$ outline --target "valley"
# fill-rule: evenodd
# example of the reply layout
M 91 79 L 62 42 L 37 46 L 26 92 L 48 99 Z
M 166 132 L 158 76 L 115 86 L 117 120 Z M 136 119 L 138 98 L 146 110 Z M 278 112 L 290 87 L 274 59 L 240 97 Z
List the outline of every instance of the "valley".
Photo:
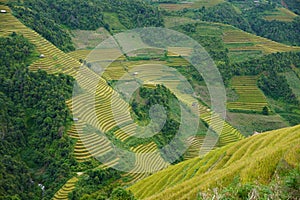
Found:
M 184 2 L 170 0 L 170 2 L 129 0 L 116 1 L 106 0 L 101 3 L 93 0 L 87 2 L 71 0 L 66 2 L 42 0 L 39 5 L 35 0 L 26 2 L 1 0 L 0 4 L 1 14 L 0 28 L 1 62 L 1 132 L 1 170 L 0 199 L 108 199 L 212 199 L 215 194 L 221 198 L 245 199 L 257 189 L 258 200 L 262 194 L 274 199 L 285 199 L 291 194 L 293 198 L 298 198 L 299 184 L 299 136 L 300 131 L 299 80 L 300 43 L 293 31 L 297 32 L 299 17 L 295 9 L 289 10 L 274 0 L 271 4 L 261 1 L 260 5 L 242 4 L 237 1 L 205 1 L 199 0 Z M 205 71 L 216 77 L 200 74 L 192 63 L 198 49 L 203 56 L 200 65 L 211 67 L 213 71 Z M 275 27 L 279 35 L 268 34 L 263 27 L 260 33 L 250 20 L 256 20 L 264 26 Z M 215 10 L 227 10 L 229 15 L 221 18 Z M 295 27 L 288 37 L 283 39 L 280 35 L 289 31 L 293 25 Z M 258 18 L 252 19 L 251 8 L 254 13 L 263 10 Z M 190 40 L 201 45 L 201 49 L 188 44 Z M 163 105 L 164 111 L 159 110 L 155 105 Z M 285 183 L 288 178 L 294 179 L 290 184 Z M 42 190 L 38 184 L 45 185 L 46 191 Z M 273 187 L 274 183 L 279 189 L 277 194 Z M 144 30 L 130 31 L 141 26 Z M 214 91 L 225 91 L 214 96 Z M 10 167 L 10 163 L 14 163 L 15 170 Z M 159 123 L 166 117 L 162 127 Z M 155 135 L 150 131 L 159 129 Z M 286 31 L 280 28 L 288 25 Z M 163 27 L 168 27 L 166 32 L 162 31 Z M 65 16 L 71 13 L 71 18 Z M 39 12 L 47 8 L 44 13 Z

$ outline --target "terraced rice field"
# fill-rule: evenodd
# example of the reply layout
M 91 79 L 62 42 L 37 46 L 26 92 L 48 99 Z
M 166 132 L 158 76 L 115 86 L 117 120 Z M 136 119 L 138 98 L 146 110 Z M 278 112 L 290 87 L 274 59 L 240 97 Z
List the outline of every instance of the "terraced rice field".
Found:
M 197 102 L 197 100 L 189 94 L 184 93 L 178 89 L 178 85 L 182 83 L 174 73 L 174 69 L 168 68 L 170 70 L 166 70 L 166 68 L 159 65 L 140 65 L 137 71 L 136 79 L 137 78 L 147 83 L 147 82 L 165 85 L 168 88 L 183 102 L 187 105 L 191 105 L 195 102 Z M 219 136 L 219 145 L 223 146 L 229 143 L 237 141 L 245 137 L 241 133 L 219 117 L 218 115 L 212 113 L 208 107 L 201 105 L 198 106 L 200 117 L 200 119 L 210 125 L 212 129 L 218 132 Z M 204 155 L 211 150 L 210 147 L 202 146 L 200 150 L 200 155 Z
M 58 49 L 52 44 L 42 37 L 39 34 L 23 25 L 18 19 L 11 15 L 10 10 L 7 6 L 0 5 L 1 9 L 6 9 L 9 13 L 1 14 L 0 31 L 0 36 L 7 36 L 14 32 L 22 34 L 25 37 L 32 43 L 36 46 L 37 51 L 41 54 L 44 54 L 45 58 L 40 58 L 32 64 L 29 68 L 34 71 L 41 69 L 45 70 L 49 73 L 64 73 L 70 75 L 75 75 L 76 71 L 80 65 L 80 63 L 75 61 L 74 59 L 68 56 L 63 52 Z
M 129 108 L 121 98 L 112 94 L 112 89 L 107 86 L 108 90 L 101 89 L 97 90 L 102 92 L 97 94 L 96 99 L 93 98 L 92 95 L 86 94 L 75 97 L 73 99 L 72 105 L 69 105 L 70 108 L 73 108 L 73 115 L 78 117 L 82 120 L 87 122 L 101 131 L 101 132 L 105 133 L 113 128 L 118 125 L 122 125 L 124 123 L 132 121 L 130 117 Z M 119 109 L 114 112 L 112 111 L 111 102 L 117 104 Z M 102 95 L 108 95 L 103 97 Z M 111 92 L 111 94 L 108 93 Z
M 257 36 L 254 35 L 234 28 L 229 28 L 224 31 L 223 40 L 227 48 L 231 51 L 247 51 L 260 51 L 264 54 L 268 54 L 272 53 L 279 52 L 293 51 L 300 50 L 300 47 L 295 47 L 286 45 L 272 41 L 268 39 Z
M 74 177 L 72 178 L 66 182 L 66 184 L 58 191 L 56 193 L 52 199 L 53 200 L 68 200 L 69 198 L 68 199 L 68 194 L 74 190 L 75 189 L 75 185 L 78 180 L 78 178 L 76 177 Z
M 271 21 L 274 20 L 290 22 L 294 20 L 294 18 L 298 16 L 298 15 L 289 10 L 285 8 L 277 8 L 276 11 L 272 12 L 265 13 L 264 19 Z
M 177 3 L 179 4 L 171 3 L 162 3 L 158 6 L 161 8 L 168 10 L 176 11 L 177 10 L 182 10 L 186 8 L 202 8 L 203 6 L 206 7 L 211 7 L 224 2 L 224 0 L 190 0 L 192 1 L 187 1 L 184 3 Z
M 188 8 L 192 8 L 193 4 L 191 3 L 178 4 L 166 3 L 162 3 L 158 5 L 160 6 L 159 7 L 163 9 L 174 11 L 182 10 L 183 9 Z
M 121 127 L 114 132 L 114 134 L 117 138 L 123 141 L 135 134 L 135 124 L 132 123 L 128 106 L 117 93 L 110 88 L 103 80 L 90 70 L 87 68 L 83 68 L 83 71 L 76 78 L 81 87 L 87 91 L 87 93 L 79 95 L 73 98 L 72 103 L 71 101 L 67 102 L 70 107 L 73 107 L 73 115 L 78 116 L 80 121 L 85 121 L 102 132 L 105 133 L 116 127 Z M 78 161 L 84 161 L 92 156 L 98 156 L 106 153 L 110 151 L 110 145 L 100 138 L 94 133 L 92 132 L 85 135 L 81 135 L 76 145 L 74 153 Z M 152 149 L 155 147 L 146 146 L 144 147 L 138 147 L 131 150 L 133 151 L 137 151 L 136 158 L 136 166 L 131 173 L 147 170 L 151 172 L 164 168 L 168 165 L 162 158 L 157 150 L 147 154 L 143 154 L 148 148 Z M 134 175 L 133 182 L 147 175 L 147 174 L 140 174 Z M 116 106 L 116 115 L 113 115 L 111 103 Z M 73 134 L 74 130 L 71 130 L 72 137 L 79 137 Z M 95 96 L 89 95 L 94 91 L 96 91 Z M 99 143 L 102 148 L 99 148 Z M 82 128 L 78 127 L 80 131 Z
M 199 156 L 200 150 L 204 142 L 204 136 L 200 137 L 201 136 L 193 136 L 189 138 L 188 138 L 187 142 L 188 142 L 189 147 L 186 152 L 184 156 L 185 160 L 188 160 Z
M 110 37 L 110 33 L 105 29 L 104 28 L 100 28 L 96 30 L 72 30 L 71 33 L 72 37 L 72 41 L 74 44 L 76 49 L 93 49 L 103 41 L 109 37 Z
M 86 59 L 88 55 L 92 50 L 77 50 L 75 51 L 74 51 L 67 53 L 68 55 L 75 59 L 79 61 L 80 59 L 84 60 Z
M 175 47 L 174 47 L 169 47 L 168 50 L 168 56 L 190 56 L 193 50 L 192 48 Z
M 150 144 L 146 144 L 140 145 L 136 147 L 131 148 L 132 151 L 136 153 L 136 164 L 135 162 L 136 167 L 130 172 L 124 175 L 127 176 L 131 176 L 132 178 L 131 182 L 129 183 L 134 183 L 148 176 L 152 173 L 159 170 L 163 169 L 169 166 L 169 163 L 165 162 L 162 157 L 161 157 L 156 144 L 153 142 L 148 143 Z M 138 173 L 141 171 L 145 171 L 146 169 L 146 172 L 142 173 Z
M 204 6 L 204 7 L 209 8 L 207 7 L 212 7 L 216 5 L 224 2 L 224 0 L 193 0 L 191 1 L 195 3 L 194 4 L 193 7 L 196 8 L 200 8 Z
M 165 24 L 166 28 L 169 28 L 177 26 L 187 24 L 194 23 L 197 21 L 187 17 L 177 17 L 169 16 L 165 16 L 164 19 Z
M 74 124 L 68 132 L 68 135 L 72 138 L 76 139 L 77 140 L 76 144 L 74 148 L 74 155 L 77 161 L 80 162 L 84 162 L 94 157 L 99 157 L 104 155 L 108 153 L 113 150 L 111 144 L 107 139 L 102 136 L 102 137 L 95 133 L 91 133 L 83 130 L 86 126 L 86 122 L 80 122 L 75 125 Z
M 111 146 L 105 139 L 100 137 L 96 132 L 87 133 L 83 131 L 84 124 L 92 126 L 101 132 L 105 133 L 118 126 L 123 128 L 115 131 L 116 137 L 123 141 L 134 134 L 135 127 L 131 120 L 128 106 L 116 92 L 108 85 L 104 79 L 87 67 L 81 67 L 78 74 L 80 64 L 77 60 L 89 52 L 85 51 L 78 52 L 68 55 L 59 50 L 53 45 L 35 32 L 29 29 L 21 23 L 8 12 L 0 23 L 0 35 L 5 36 L 13 32 L 18 32 L 22 34 L 32 42 L 37 48 L 40 54 L 44 54 L 46 58 L 41 58 L 30 66 L 30 69 L 34 71 L 40 69 L 46 70 L 49 73 L 65 73 L 75 77 L 80 87 L 85 93 L 75 96 L 72 100 L 67 102 L 68 106 L 72 109 L 73 115 L 79 118 L 79 124 L 76 125 L 76 129 L 72 128 L 69 132 L 70 136 L 78 140 L 75 147 L 74 154 L 78 161 L 83 162 L 89 159 L 93 156 L 100 156 L 105 154 L 111 150 Z M 152 151 L 154 148 L 153 143 L 148 145 L 131 149 L 137 153 L 136 158 L 136 167 L 133 172 L 141 170 L 144 168 L 150 172 L 169 166 L 161 157 L 158 151 Z M 177 88 L 178 83 L 174 82 L 171 78 L 168 82 L 166 86 L 170 88 L 185 103 L 190 104 L 196 100 L 187 95 L 181 93 Z M 158 75 L 152 73 L 154 69 L 148 68 L 147 70 L 140 73 L 140 77 L 147 81 L 153 81 L 156 79 L 160 79 L 162 74 Z M 71 181 L 57 193 L 55 198 L 63 198 L 73 187 L 73 182 Z M 234 141 L 240 139 L 241 135 L 233 133 L 230 137 L 226 137 L 224 143 Z M 105 165 L 111 166 L 118 163 L 118 158 Z M 112 112 L 111 101 L 116 107 L 116 117 Z M 201 115 L 205 112 L 210 115 L 206 107 L 202 107 Z M 138 180 L 145 175 L 134 176 L 134 180 Z M 174 75 L 163 72 L 165 77 L 169 76 L 172 77 Z M 226 130 L 232 131 L 234 129 L 228 125 Z M 135 66 L 144 61 L 138 61 L 131 66 Z M 209 121 L 211 119 L 206 116 L 203 120 Z M 182 61 L 178 60 L 173 62 L 175 65 Z M 150 150 L 147 154 L 141 154 Z M 112 56 L 110 51 L 110 57 Z
M 287 128 L 259 134 L 240 141 L 212 151 L 202 158 L 196 158 L 179 163 L 142 180 L 127 189 L 133 192 L 136 198 L 141 199 L 153 200 L 160 199 L 180 200 L 187 199 L 197 199 L 197 194 L 201 191 L 205 191 L 209 188 L 227 186 L 233 181 L 235 177 L 239 177 L 242 183 L 251 182 L 266 184 L 269 183 L 270 179 L 274 173 L 279 164 L 283 159 L 290 165 L 295 167 L 299 165 L 299 158 L 295 159 L 300 148 L 299 144 L 300 140 L 300 126 Z
M 257 78 L 254 76 L 236 76 L 232 78 L 231 83 L 232 87 L 238 95 L 238 99 L 236 101 L 227 103 L 227 108 L 230 110 L 253 111 L 256 112 L 261 112 L 263 108 L 263 107 L 268 106 L 268 104 L 266 98 L 262 92 L 257 86 Z
M 105 80 L 104 80 L 95 73 L 86 67 L 80 68 L 80 73 L 76 73 L 79 69 L 80 63 L 75 59 L 59 50 L 53 45 L 38 34 L 25 26 L 8 12 L 1 18 L 0 29 L 0 36 L 6 36 L 13 32 L 21 33 L 35 45 L 40 54 L 44 54 L 45 58 L 41 58 L 30 66 L 30 69 L 34 71 L 40 69 L 46 70 L 49 73 L 65 73 L 74 76 L 82 89 L 86 91 L 84 94 L 74 97 L 74 99 L 67 102 L 68 106 L 76 109 L 72 109 L 74 115 L 78 116 L 79 119 L 89 125 L 91 125 L 104 133 L 119 125 L 126 131 L 134 133 L 134 129 L 129 125 L 122 127 L 122 124 L 130 124 L 130 119 L 131 120 L 128 106 L 111 87 L 108 86 Z M 83 133 L 81 124 L 79 128 L 70 130 L 69 135 L 78 140 L 74 152 L 76 159 L 82 162 L 87 160 L 94 156 L 99 156 L 108 152 L 111 147 L 106 141 L 95 133 Z M 79 53 L 77 52 L 70 55 L 79 58 L 87 55 L 88 51 L 82 51 Z M 148 157 L 142 156 L 140 162 L 150 170 L 151 165 L 147 167 L 146 165 Z M 113 116 L 111 108 L 111 101 L 116 107 L 116 116 Z M 156 157 L 150 157 L 150 162 L 154 163 L 161 156 L 157 153 Z M 123 140 L 125 133 L 118 133 L 116 134 Z M 119 161 L 116 159 L 105 165 L 115 164 Z M 1 9 L 5 9 L 9 11 L 8 7 L 1 6 Z M 59 192 L 57 197 L 60 198 L 63 192 Z M 105 52 L 111 56 L 112 52 L 110 51 Z M 62 191 L 66 190 L 63 186 Z M 118 119 L 118 125 L 115 120 Z M 67 184 L 67 189 L 69 188 L 69 184 Z

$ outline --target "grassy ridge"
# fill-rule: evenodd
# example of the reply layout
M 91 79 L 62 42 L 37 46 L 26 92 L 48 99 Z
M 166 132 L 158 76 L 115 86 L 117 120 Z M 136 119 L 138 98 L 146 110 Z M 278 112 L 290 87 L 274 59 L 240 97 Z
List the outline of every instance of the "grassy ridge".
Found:
M 251 182 L 255 182 L 264 184 L 269 182 L 279 163 L 284 160 L 289 166 L 296 167 L 300 160 L 299 155 L 300 145 L 299 147 L 300 137 L 300 126 L 298 126 L 262 133 L 215 150 L 206 155 L 205 157 L 192 159 L 170 167 L 139 182 L 129 188 L 135 195 L 138 199 L 172 199 L 176 200 L 185 199 L 196 199 L 197 195 L 200 190 L 205 190 L 209 188 L 225 186 L 232 182 L 234 178 L 238 178 L 242 183 Z

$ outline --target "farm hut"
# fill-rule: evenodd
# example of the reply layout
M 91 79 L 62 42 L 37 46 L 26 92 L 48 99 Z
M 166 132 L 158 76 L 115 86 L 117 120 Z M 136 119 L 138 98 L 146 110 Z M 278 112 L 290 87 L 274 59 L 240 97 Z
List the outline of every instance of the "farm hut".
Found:
M 40 57 L 41 58 L 45 58 L 45 55 L 44 54 L 40 54 L 39 58 Z
M 138 72 L 134 72 L 133 75 L 138 75 Z
M 253 136 L 255 135 L 262 134 L 260 132 L 254 131 Z
M 1 8 L 0 13 L 7 13 L 7 11 L 3 9 L 2 10 Z
M 77 118 L 73 118 L 73 122 L 74 120 L 76 122 L 80 120 Z

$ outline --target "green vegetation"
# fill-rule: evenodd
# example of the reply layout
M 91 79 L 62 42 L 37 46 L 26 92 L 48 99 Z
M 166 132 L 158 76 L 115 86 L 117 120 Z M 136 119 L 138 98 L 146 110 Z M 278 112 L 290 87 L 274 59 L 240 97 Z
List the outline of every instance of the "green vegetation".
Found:
M 232 4 L 228 3 L 223 3 L 216 6 L 210 8 L 206 10 L 204 9 L 202 10 L 203 14 L 202 18 L 201 19 L 205 21 L 222 22 L 220 23 L 230 24 L 241 29 L 247 31 L 251 31 L 249 23 L 242 15 L 239 10 L 236 9 Z
M 259 87 L 263 90 L 265 94 L 271 97 L 276 100 L 280 100 L 289 103 L 297 105 L 299 105 L 299 102 L 297 98 L 293 92 L 290 88 L 287 81 L 284 76 L 278 74 L 272 71 L 269 72 L 261 75 L 258 82 Z
M 34 31 L 30 29 L 24 25 L 13 16 L 9 12 L 1 16 L 0 31 L 0 36 L 7 36 L 14 32 L 21 34 L 31 42 L 35 46 L 38 53 L 39 53 L 36 58 L 42 54 L 44 55 L 44 58 L 38 59 L 28 67 L 32 71 L 38 71 L 39 69 L 47 71 L 48 73 L 55 74 L 63 73 L 74 76 L 78 67 L 80 63 L 70 57 L 66 56 L 65 54 L 52 44 Z M 1 9 L 10 10 L 7 6 L 0 5 Z
M 300 1 L 298 0 L 284 0 L 285 5 L 284 6 L 288 7 L 288 8 L 297 14 L 300 15 L 300 11 L 299 7 L 300 5 Z
M 299 102 L 300 102 L 300 80 L 298 74 L 297 74 L 293 71 L 289 71 L 288 73 L 287 71 L 284 75 L 290 88 L 292 89 L 293 95 L 294 93 L 296 97 Z
M 114 31 L 115 29 L 122 30 L 126 27 L 128 29 L 147 26 L 163 26 L 163 20 L 160 15 L 159 11 L 155 8 L 141 1 L 136 1 L 122 0 L 120 7 L 119 2 L 108 0 L 101 1 L 91 0 L 89 2 L 76 0 L 62 2 L 57 0 L 54 1 L 46 0 L 41 1 L 33 0 L 28 1 L 18 2 L 14 2 L 10 4 L 16 16 L 25 24 L 40 34 L 62 50 L 67 52 L 74 50 L 74 49 L 68 29 L 95 30 L 101 27 Z M 108 11 L 113 14 L 107 15 Z
M 276 2 L 276 3 L 261 1 L 257 3 L 253 1 L 248 1 L 241 3 L 241 1 L 235 0 L 231 0 L 230 2 L 226 2 L 210 7 L 198 7 L 192 10 L 190 5 L 187 9 L 166 13 L 170 15 L 177 15 L 191 18 L 195 20 L 198 20 L 223 23 L 232 25 L 247 32 L 258 34 L 257 35 L 290 45 L 300 45 L 299 37 L 296 35 L 299 31 L 299 24 L 300 18 L 295 14 L 284 8 Z M 177 6 L 181 4 L 173 4 Z
M 250 136 L 254 134 L 256 132 L 262 132 L 274 130 L 286 127 L 290 126 L 289 125 L 289 123 L 282 117 L 278 114 L 272 114 L 271 110 L 269 108 L 269 111 L 270 115 L 265 115 L 252 113 L 232 112 L 227 112 L 227 118 L 226 118 L 230 124 L 234 127 L 235 127 L 242 133 L 246 136 Z
M 84 199 L 89 200 L 100 199 L 127 200 L 134 200 L 134 196 L 129 192 L 120 187 L 120 183 L 116 181 L 121 178 L 120 172 L 114 169 L 111 168 L 107 169 L 103 169 L 89 170 L 84 174 L 80 176 L 78 181 L 76 184 L 76 188 L 72 192 L 68 194 L 68 199 L 73 200 L 77 200 Z
M 296 51 L 300 49 L 297 47 L 292 47 L 259 37 L 236 28 L 231 26 L 217 23 L 201 22 L 194 23 L 189 23 L 182 25 L 173 26 L 172 29 L 186 34 L 194 39 L 202 45 L 210 54 L 215 61 L 218 66 L 219 61 L 227 63 L 230 61 L 231 63 L 242 62 L 253 59 L 257 59 L 262 56 L 268 54 L 279 52 Z
M 178 103 L 178 100 L 175 95 L 170 92 L 164 85 L 158 85 L 153 89 L 145 87 L 140 88 L 133 97 L 131 105 L 132 107 L 134 119 L 141 124 L 145 125 L 149 124 L 150 120 L 149 112 L 151 107 L 157 104 L 163 106 L 165 110 L 166 117 L 167 117 L 162 129 L 161 129 L 160 133 L 153 135 L 153 140 L 157 145 L 158 148 L 161 149 L 171 142 L 171 141 L 177 133 L 180 123 L 180 107 Z M 136 146 L 140 144 L 147 143 L 151 142 L 151 138 L 147 137 L 145 142 L 142 138 L 131 138 L 126 141 L 132 145 Z M 168 155 L 171 154 L 176 158 L 177 150 L 179 150 L 179 157 L 182 144 L 177 144 L 176 149 L 169 150 Z M 157 110 L 158 113 L 152 113 L 155 114 L 161 114 L 162 110 L 160 111 Z M 156 115 L 156 119 L 157 118 L 162 116 Z M 158 123 L 156 126 L 160 126 Z M 168 160 L 168 158 L 164 158 Z
M 69 111 L 64 101 L 72 96 L 73 78 L 61 74 L 57 76 L 47 74 L 43 71 L 38 71 L 37 73 L 29 72 L 26 66 L 32 62 L 35 57 L 33 45 L 20 35 L 13 34 L 7 38 L 1 37 L 0 40 L 1 57 L 0 61 L 1 71 L 0 79 L 1 109 L 1 174 L 2 180 L 0 186 L 1 194 L 4 199 L 14 198 L 19 199 L 41 199 L 43 194 L 45 198 L 51 198 L 57 189 L 61 186 L 64 181 L 72 175 L 70 168 L 76 164 L 72 155 L 72 141 L 66 136 L 65 132 L 70 124 L 71 118 Z M 38 186 L 39 183 L 45 186 L 44 193 Z
M 227 55 L 228 50 L 225 47 L 221 37 L 222 33 L 222 31 L 216 31 L 216 28 L 208 24 L 202 23 L 198 23 L 194 24 L 190 24 L 184 25 L 177 27 L 172 28 L 177 31 L 181 32 L 189 36 L 195 40 L 204 47 L 211 57 L 217 62 L 229 63 L 229 59 Z
M 264 56 L 258 59 L 255 59 L 244 62 L 236 63 L 231 64 L 229 67 L 226 65 L 220 65 L 218 66 L 222 75 L 224 82 L 228 84 L 228 80 L 230 80 L 232 76 L 237 75 L 258 75 L 262 73 L 263 72 L 274 72 L 279 73 L 289 71 L 294 66 L 299 69 L 300 53 L 300 52 L 287 52 L 285 53 L 276 53 Z
M 298 32 L 299 34 L 300 21 L 300 17 L 296 17 L 292 22 L 290 22 L 270 21 L 265 20 L 261 19 L 256 19 L 252 20 L 252 24 L 251 25 L 253 30 L 257 35 L 271 39 L 275 41 L 284 43 L 290 45 L 299 46 L 300 42 L 299 37 L 297 37 Z

